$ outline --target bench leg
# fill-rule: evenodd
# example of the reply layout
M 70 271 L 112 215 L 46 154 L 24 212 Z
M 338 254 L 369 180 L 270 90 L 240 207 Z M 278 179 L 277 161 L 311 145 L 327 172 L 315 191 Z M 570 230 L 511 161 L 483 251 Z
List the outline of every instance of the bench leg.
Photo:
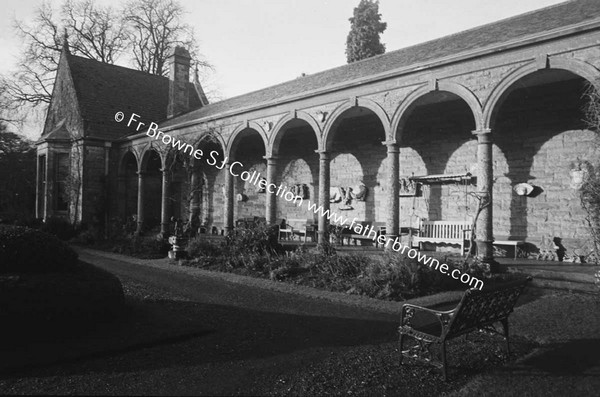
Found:
M 506 342 L 507 357 L 508 356 L 510 356 L 509 334 L 509 330 L 508 319 L 503 319 L 505 320 L 501 320 L 501 322 L 503 329 Z
M 441 350 L 442 369 L 443 373 L 443 377 L 444 381 L 447 381 L 447 371 L 446 352 L 446 343 L 447 342 L 443 341 L 440 348 Z

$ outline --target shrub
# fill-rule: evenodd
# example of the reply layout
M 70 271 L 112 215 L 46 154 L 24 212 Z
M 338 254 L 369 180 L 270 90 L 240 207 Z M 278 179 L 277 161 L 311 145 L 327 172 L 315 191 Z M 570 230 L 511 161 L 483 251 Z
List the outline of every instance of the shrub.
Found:
M 591 165 L 587 165 L 586 169 L 586 178 L 580 190 L 580 200 L 583 208 L 586 212 L 586 222 L 591 235 L 592 240 L 594 247 L 593 252 L 596 253 L 589 258 L 586 258 L 587 261 L 596 260 L 600 257 L 600 174 Z
M 61 240 L 66 241 L 74 237 L 76 233 L 74 226 L 67 220 L 63 218 L 55 217 L 50 217 L 42 224 L 41 229 L 44 232 L 55 235 Z
M 71 270 L 77 267 L 78 263 L 78 256 L 68 245 L 60 240 L 55 236 L 44 232 L 24 227 L 2 225 L 0 228 L 0 273 L 17 272 L 15 273 L 47 272 Z
M 129 240 L 129 246 L 131 253 L 137 257 L 147 259 L 152 259 L 163 258 L 167 256 L 171 246 L 165 239 L 157 235 L 155 236 L 133 236 L 127 240 Z
M 229 255 L 235 255 L 252 253 L 255 254 L 266 254 L 283 253 L 283 248 L 278 242 L 278 235 L 276 227 L 269 226 L 261 224 L 251 227 L 244 227 L 236 228 L 226 239 L 226 247 Z
M 214 257 L 222 255 L 224 251 L 223 247 L 220 245 L 207 240 L 204 236 L 198 234 L 197 236 L 189 240 L 186 249 L 187 253 L 190 258 L 196 258 L 209 256 L 210 257 Z
M 137 236 L 127 236 L 113 242 L 112 252 L 128 255 L 144 259 L 157 259 L 166 257 L 171 247 L 166 240 L 159 236 Z

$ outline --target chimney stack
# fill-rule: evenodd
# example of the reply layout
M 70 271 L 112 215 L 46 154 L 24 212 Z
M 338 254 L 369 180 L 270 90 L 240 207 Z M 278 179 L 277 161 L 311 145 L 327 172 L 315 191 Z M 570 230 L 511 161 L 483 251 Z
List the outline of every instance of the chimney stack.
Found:
M 167 117 L 171 118 L 189 110 L 189 71 L 191 58 L 188 51 L 181 46 L 177 46 L 168 58 L 169 70 L 169 99 L 167 113 Z

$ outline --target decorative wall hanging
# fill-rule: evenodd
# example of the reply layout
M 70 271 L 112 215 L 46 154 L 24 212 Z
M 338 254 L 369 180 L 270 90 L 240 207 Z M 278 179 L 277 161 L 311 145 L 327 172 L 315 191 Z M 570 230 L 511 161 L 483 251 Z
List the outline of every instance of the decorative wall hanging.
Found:
M 330 202 L 333 203 L 337 203 L 342 201 L 346 194 L 345 189 L 341 187 L 330 187 Z
M 241 193 L 236 195 L 236 200 L 239 202 L 244 202 L 248 200 L 248 196 L 247 196 L 244 194 Z
M 328 114 L 328 112 L 321 111 L 317 111 L 316 113 L 318 118 L 321 123 L 324 123 Z
M 407 178 L 412 181 L 417 182 L 424 184 L 435 184 L 458 183 L 474 183 L 477 178 L 470 173 L 460 173 L 458 174 L 438 174 L 434 175 L 414 176 Z
M 264 193 L 266 192 L 267 180 L 263 177 L 262 176 L 258 184 L 256 185 L 257 193 Z
M 580 190 L 587 178 L 588 174 L 588 166 L 587 162 L 581 161 L 572 162 L 570 166 L 570 189 Z
M 300 198 L 303 199 L 307 199 L 308 197 L 308 186 L 305 184 L 296 184 L 291 187 L 291 191 L 295 196 Z
M 527 183 L 520 183 L 516 185 L 515 185 L 513 189 L 517 195 L 522 196 L 527 196 L 531 194 L 533 192 L 534 188 L 533 186 Z
M 351 204 L 353 196 L 353 191 L 352 187 L 348 187 L 345 189 L 341 188 L 344 192 L 343 201 L 343 205 L 339 207 L 339 210 L 351 210 L 354 208 L 349 204 Z
M 366 186 L 363 182 L 364 181 L 360 181 L 357 185 L 353 187 L 348 189 L 351 193 L 351 198 L 353 198 L 359 201 L 365 201 L 368 190 Z
M 407 197 L 416 196 L 417 194 L 417 188 L 418 184 L 416 181 L 412 180 L 407 177 L 402 177 L 399 181 L 399 196 L 404 197 L 402 196 Z

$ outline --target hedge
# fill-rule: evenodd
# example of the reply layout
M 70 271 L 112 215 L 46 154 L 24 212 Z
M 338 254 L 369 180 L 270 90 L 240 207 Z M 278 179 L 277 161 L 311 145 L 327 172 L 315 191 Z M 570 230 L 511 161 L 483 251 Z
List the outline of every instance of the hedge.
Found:
M 53 272 L 74 270 L 78 265 L 78 256 L 76 252 L 55 236 L 38 230 L 17 226 L 0 225 L 0 273 L 12 273 Z

